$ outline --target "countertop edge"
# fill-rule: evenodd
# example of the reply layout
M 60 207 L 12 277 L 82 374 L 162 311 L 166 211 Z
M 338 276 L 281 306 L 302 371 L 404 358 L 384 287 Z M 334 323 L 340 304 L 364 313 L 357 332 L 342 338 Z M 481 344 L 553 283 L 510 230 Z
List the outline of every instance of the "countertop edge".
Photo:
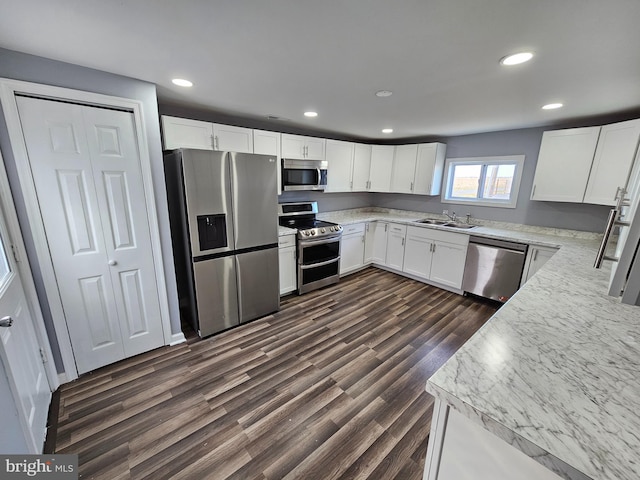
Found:
M 518 450 L 566 480 L 593 480 L 592 478 L 584 474 L 565 462 L 526 439 L 516 433 L 508 427 L 498 422 L 493 418 L 474 408 L 450 393 L 427 380 L 425 391 L 452 408 L 473 422 L 477 424 Z

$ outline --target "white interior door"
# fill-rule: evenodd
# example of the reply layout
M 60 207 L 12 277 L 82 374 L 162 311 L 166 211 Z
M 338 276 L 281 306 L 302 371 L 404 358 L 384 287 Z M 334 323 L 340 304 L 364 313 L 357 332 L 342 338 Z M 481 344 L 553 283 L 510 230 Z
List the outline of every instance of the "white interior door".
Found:
M 2 432 L 9 435 L 2 435 L 3 442 L 0 451 L 4 453 L 41 453 L 45 441 L 47 416 L 51 395 L 31 314 L 27 302 L 25 293 L 14 261 L 8 253 L 8 234 L 2 211 L 0 211 L 0 357 L 10 388 L 24 434 L 27 452 L 17 452 L 12 448 L 23 443 L 16 438 L 10 438 L 18 432 Z M 5 412 L 9 416 L 11 407 L 3 404 Z M 1 396 L 3 402 L 12 400 Z M 4 445 L 5 440 L 11 444 Z
M 162 345 L 163 335 L 157 286 L 155 275 L 133 116 L 127 112 L 17 96 L 17 104 L 45 231 L 76 362 L 78 373 L 83 373 Z

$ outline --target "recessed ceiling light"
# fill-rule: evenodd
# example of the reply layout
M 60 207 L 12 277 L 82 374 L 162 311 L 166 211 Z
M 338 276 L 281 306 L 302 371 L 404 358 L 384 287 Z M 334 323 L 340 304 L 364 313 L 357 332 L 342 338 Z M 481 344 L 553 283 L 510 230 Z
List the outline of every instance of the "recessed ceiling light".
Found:
M 185 79 L 175 78 L 176 79 L 172 79 L 172 83 L 173 83 L 178 86 L 185 87 L 192 87 L 193 85 L 194 84 L 190 81 Z
M 378 91 L 374 94 L 378 97 L 387 97 L 391 96 L 393 92 L 388 90 L 381 90 L 379 91 Z
M 520 64 L 529 61 L 533 57 L 533 53 L 529 52 L 520 52 L 515 54 L 514 54 L 503 57 L 499 62 L 503 65 L 510 66 Z
M 563 107 L 563 104 L 561 103 L 551 103 L 543 106 L 542 109 L 547 110 L 557 109 Z
M 318 113 L 314 111 L 306 111 L 305 113 L 304 111 L 304 116 L 309 117 L 317 117 L 318 115 Z
M 389 134 L 393 132 L 393 129 L 391 128 L 384 128 L 383 130 L 382 128 L 382 133 Z

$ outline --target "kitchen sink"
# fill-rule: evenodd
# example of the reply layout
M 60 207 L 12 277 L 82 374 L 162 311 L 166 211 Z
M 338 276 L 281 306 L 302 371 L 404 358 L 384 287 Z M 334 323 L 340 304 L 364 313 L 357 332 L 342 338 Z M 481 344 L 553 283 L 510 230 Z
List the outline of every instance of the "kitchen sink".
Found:
M 467 229 L 473 228 L 476 226 L 474 225 L 459 222 L 455 222 L 447 220 L 433 219 L 428 218 L 419 220 L 415 222 L 428 225 L 434 225 L 454 228 Z
M 428 224 L 435 225 L 444 225 L 450 222 L 446 220 L 430 219 L 429 218 L 425 219 L 417 220 L 416 223 Z
M 442 226 L 455 228 L 466 229 L 474 228 L 476 226 L 470 224 L 454 222 L 448 222 L 443 224 L 442 225 Z

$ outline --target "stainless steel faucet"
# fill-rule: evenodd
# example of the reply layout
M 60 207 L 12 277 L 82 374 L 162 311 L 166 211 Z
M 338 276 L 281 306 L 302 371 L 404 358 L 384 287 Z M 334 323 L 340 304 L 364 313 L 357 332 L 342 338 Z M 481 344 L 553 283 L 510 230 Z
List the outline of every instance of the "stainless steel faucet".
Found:
M 451 216 L 450 214 L 449 216 L 448 211 L 444 211 L 446 212 L 443 212 L 451 221 L 456 222 L 457 222 L 458 218 L 455 212 L 452 212 Z

